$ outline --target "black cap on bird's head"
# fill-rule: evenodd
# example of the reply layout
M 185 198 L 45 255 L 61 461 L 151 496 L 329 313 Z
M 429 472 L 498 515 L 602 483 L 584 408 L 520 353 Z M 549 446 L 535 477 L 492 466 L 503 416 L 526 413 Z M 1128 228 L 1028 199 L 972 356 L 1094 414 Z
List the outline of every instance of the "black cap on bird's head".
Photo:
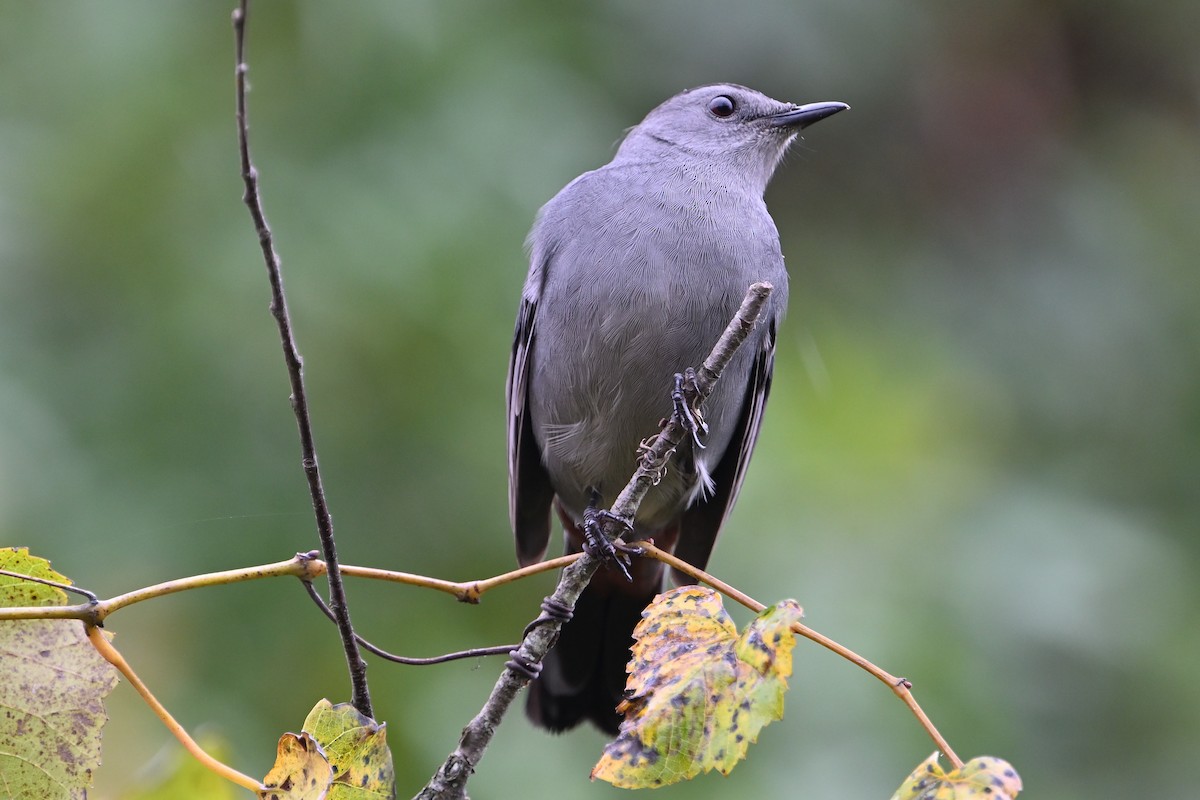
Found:
M 669 99 L 652 110 L 641 123 L 630 130 L 617 155 L 618 160 L 661 159 L 674 152 L 682 158 L 713 165 L 727 164 L 764 188 L 784 152 L 802 129 L 850 107 L 842 102 L 819 102 L 800 105 L 778 101 L 752 89 L 735 84 L 714 84 L 688 90 Z

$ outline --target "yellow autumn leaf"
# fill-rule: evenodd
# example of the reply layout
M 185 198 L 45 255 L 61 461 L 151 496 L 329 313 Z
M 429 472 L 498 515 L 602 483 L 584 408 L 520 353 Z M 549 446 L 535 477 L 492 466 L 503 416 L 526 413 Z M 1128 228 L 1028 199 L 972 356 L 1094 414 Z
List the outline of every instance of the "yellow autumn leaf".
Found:
M 259 791 L 260 800 L 326 800 L 333 778 L 333 770 L 322 749 L 315 739 L 308 733 L 285 733 L 279 740 L 276 762 L 263 781 L 263 789 Z
M 763 611 L 740 637 L 718 594 L 707 587 L 687 586 L 659 595 L 646 611 L 635 631 L 625 699 L 617 709 L 626 716 L 616 740 L 609 744 L 591 775 L 621 788 L 651 788 L 675 783 L 713 769 L 728 774 L 768 722 L 782 718 L 786 679 L 791 673 L 794 636 L 789 627 L 803 615 L 799 605 L 789 599 Z
M 935 752 L 914 770 L 893 796 L 892 800 L 1014 800 L 1023 788 L 1020 777 L 1009 763 L 1001 759 L 992 757 L 977 757 L 967 762 L 959 769 L 946 772 L 938 762 L 939 753 Z

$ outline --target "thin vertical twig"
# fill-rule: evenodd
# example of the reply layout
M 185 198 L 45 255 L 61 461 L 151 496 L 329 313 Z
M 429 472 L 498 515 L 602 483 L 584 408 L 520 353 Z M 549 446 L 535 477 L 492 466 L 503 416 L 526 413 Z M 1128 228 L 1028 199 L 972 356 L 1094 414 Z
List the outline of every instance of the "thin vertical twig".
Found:
M 258 183 L 258 172 L 251 161 L 246 106 L 246 78 L 248 66 L 245 60 L 245 29 L 249 0 L 241 0 L 233 13 L 236 56 L 236 111 L 241 172 L 245 188 L 243 199 L 253 220 L 267 270 L 271 289 L 270 311 L 277 324 L 291 386 L 291 404 L 298 424 L 302 453 L 302 466 L 307 479 L 329 583 L 330 600 L 329 606 L 334 615 L 343 644 L 352 682 L 353 705 L 362 714 L 373 718 L 371 701 L 366 678 L 366 664 L 361 655 L 352 625 L 336 551 L 332 519 L 322 485 L 303 378 L 302 360 L 295 341 L 285 297 L 279 258 L 274 246 L 273 237 L 264 213 Z

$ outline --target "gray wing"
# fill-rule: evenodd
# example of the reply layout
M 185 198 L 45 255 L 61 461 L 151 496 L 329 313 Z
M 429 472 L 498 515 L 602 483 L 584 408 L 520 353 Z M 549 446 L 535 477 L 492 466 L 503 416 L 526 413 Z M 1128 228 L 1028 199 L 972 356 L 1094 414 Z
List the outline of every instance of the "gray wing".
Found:
M 518 314 L 507 383 L 507 390 L 510 522 L 514 532 L 518 561 L 523 566 L 540 561 L 546 550 L 550 535 L 550 510 L 554 492 L 533 432 L 528 411 L 528 373 L 531 352 L 534 345 L 538 300 L 527 288 Z
M 692 565 L 702 569 L 706 566 L 721 526 L 732 510 L 742 486 L 746 472 L 760 429 L 772 379 L 776 332 L 776 320 L 772 319 L 759 351 L 755 357 L 738 421 L 728 448 L 711 474 L 714 484 L 712 495 L 699 497 L 683 514 L 675 555 Z M 673 581 L 677 584 L 694 583 L 693 579 L 673 570 Z

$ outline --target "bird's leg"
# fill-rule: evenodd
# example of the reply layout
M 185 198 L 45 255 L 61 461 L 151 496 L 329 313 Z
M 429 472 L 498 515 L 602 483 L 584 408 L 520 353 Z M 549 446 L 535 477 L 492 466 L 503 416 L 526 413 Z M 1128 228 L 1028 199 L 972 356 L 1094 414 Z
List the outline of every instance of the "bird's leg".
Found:
M 696 447 L 703 450 L 704 446 L 700 439 L 700 435 L 707 435 L 709 429 L 696 404 L 699 392 L 695 370 L 689 366 L 683 373 L 675 373 L 674 378 L 674 387 L 671 395 L 675 410 L 678 415 L 685 429 L 689 432 Z
M 600 493 L 593 488 L 588 505 L 583 514 L 584 551 L 598 559 L 607 566 L 615 565 L 629 582 L 633 580 L 628 568 L 630 561 L 629 554 L 641 554 L 641 548 L 623 544 L 617 545 L 604 534 L 602 522 L 613 522 L 625 533 L 633 534 L 632 522 L 610 511 L 598 508 Z

